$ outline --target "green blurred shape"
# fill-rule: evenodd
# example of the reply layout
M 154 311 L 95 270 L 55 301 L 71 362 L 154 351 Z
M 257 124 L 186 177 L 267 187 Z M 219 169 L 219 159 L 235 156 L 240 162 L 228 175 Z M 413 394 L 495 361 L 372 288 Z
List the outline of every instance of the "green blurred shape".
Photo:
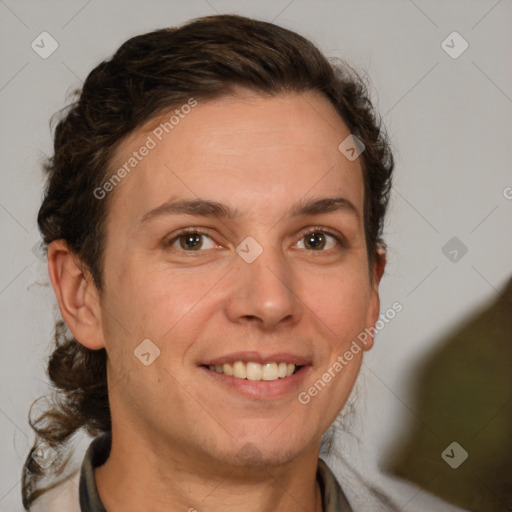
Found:
M 386 468 L 390 472 L 419 485 L 426 490 L 460 507 L 475 512 L 512 512 L 512 278 L 495 301 L 474 315 L 438 345 L 433 353 L 417 372 L 418 376 L 415 410 L 419 419 L 408 436 L 398 443 Z M 441 458 L 441 453 L 454 441 L 460 444 L 470 455 L 457 469 L 453 469 Z

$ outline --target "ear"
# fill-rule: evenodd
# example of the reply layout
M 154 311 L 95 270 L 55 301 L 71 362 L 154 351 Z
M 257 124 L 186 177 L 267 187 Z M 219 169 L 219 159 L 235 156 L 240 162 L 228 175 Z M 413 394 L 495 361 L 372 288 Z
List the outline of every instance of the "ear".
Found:
M 368 337 L 364 345 L 363 349 L 368 350 L 372 348 L 374 341 L 374 330 L 380 314 L 380 308 L 379 285 L 384 272 L 387 260 L 385 247 L 379 244 L 372 270 L 372 278 L 370 296 L 367 314 L 367 322 L 366 329 L 371 333 Z
M 99 299 L 99 294 L 90 274 L 85 269 L 85 265 L 79 260 L 78 256 L 71 251 L 64 240 L 57 240 L 49 244 L 48 251 L 48 266 L 51 282 L 58 301 L 59 306 L 63 319 L 76 340 L 89 349 L 96 350 L 105 347 L 101 319 L 101 309 Z

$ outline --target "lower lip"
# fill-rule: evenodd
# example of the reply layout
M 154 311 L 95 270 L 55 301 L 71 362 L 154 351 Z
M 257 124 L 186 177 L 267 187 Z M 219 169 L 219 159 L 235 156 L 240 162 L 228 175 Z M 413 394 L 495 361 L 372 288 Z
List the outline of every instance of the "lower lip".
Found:
M 242 379 L 216 372 L 204 367 L 200 367 L 209 377 L 219 384 L 244 396 L 254 399 L 264 400 L 280 398 L 294 392 L 296 395 L 303 386 L 303 381 L 311 369 L 311 365 L 306 365 L 291 376 L 271 381 L 253 381 L 246 379 Z

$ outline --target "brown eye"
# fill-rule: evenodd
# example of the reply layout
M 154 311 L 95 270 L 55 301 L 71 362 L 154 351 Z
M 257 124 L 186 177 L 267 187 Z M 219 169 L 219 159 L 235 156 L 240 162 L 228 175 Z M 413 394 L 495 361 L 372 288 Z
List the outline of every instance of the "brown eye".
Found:
M 215 243 L 211 237 L 203 233 L 194 231 L 180 233 L 166 244 L 171 247 L 188 252 L 215 248 Z
M 203 244 L 202 237 L 203 236 L 197 233 L 182 235 L 179 238 L 181 248 L 185 250 L 191 249 L 192 250 L 199 250 Z
M 342 245 L 340 239 L 334 235 L 320 230 L 316 230 L 306 234 L 301 239 L 298 243 L 300 248 L 306 248 L 304 249 L 320 252 L 331 249 L 337 245 Z M 303 244 L 304 247 L 300 247 Z
M 316 250 L 320 249 L 320 250 L 324 248 L 326 243 L 325 236 L 323 233 L 310 233 L 304 237 L 306 247 Z

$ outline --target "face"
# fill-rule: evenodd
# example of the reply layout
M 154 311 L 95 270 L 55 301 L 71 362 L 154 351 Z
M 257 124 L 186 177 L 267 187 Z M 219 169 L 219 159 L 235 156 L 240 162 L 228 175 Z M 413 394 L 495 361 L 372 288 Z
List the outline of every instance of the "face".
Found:
M 137 150 L 140 160 L 112 191 L 107 223 L 100 332 L 108 354 L 108 374 L 113 422 L 160 446 L 169 446 L 193 459 L 234 465 L 255 462 L 282 464 L 318 448 L 321 437 L 345 404 L 361 366 L 362 349 L 348 361 L 343 356 L 363 330 L 374 325 L 378 315 L 377 281 L 370 281 L 363 218 L 364 189 L 360 158 L 350 162 L 337 148 L 350 132 L 327 100 L 312 93 L 282 95 L 270 98 L 244 92 L 217 100 L 200 102 L 167 133 L 153 130 L 170 114 L 136 131 L 118 148 L 111 171 L 121 168 Z M 151 137 L 155 145 L 143 158 L 139 150 Z

